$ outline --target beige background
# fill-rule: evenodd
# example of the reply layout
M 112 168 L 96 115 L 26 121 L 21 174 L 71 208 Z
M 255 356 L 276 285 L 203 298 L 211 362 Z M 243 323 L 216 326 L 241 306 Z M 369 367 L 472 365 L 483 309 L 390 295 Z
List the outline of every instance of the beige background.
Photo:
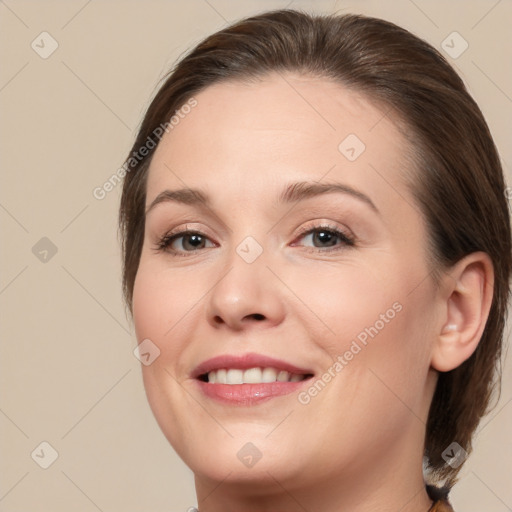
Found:
M 174 453 L 157 426 L 145 399 L 139 364 L 132 352 L 135 346 L 134 331 L 125 316 L 120 294 L 120 256 L 115 233 L 120 186 L 100 202 L 91 195 L 122 164 L 142 115 L 159 79 L 179 55 L 206 35 L 243 16 L 268 9 L 288 6 L 323 12 L 357 12 L 383 17 L 406 27 L 438 47 L 449 34 L 457 30 L 470 45 L 458 59 L 450 59 L 463 76 L 489 122 L 509 176 L 511 171 L 512 93 L 511 1 L 452 1 L 401 0 L 396 2 L 364 1 L 193 0 L 187 1 L 42 1 L 0 0 L 1 73 L 0 78 L 2 181 L 0 192 L 0 220 L 3 237 L 0 283 L 1 330 L 0 419 L 1 445 L 0 510 L 5 512 L 184 511 L 195 502 L 192 474 Z M 494 411 L 482 424 L 473 453 L 452 496 L 457 512 L 504 512 L 512 509 L 512 490 L 509 479 L 512 472 L 512 360 L 509 354 L 505 367 L 502 398 Z M 40 32 L 48 31 L 60 46 L 45 60 L 30 47 L 33 40 L 42 47 Z M 43 263 L 31 250 L 43 236 L 51 240 L 58 252 Z M 44 470 L 36 462 L 49 461 L 49 450 L 38 446 L 45 440 L 59 453 L 55 462 Z

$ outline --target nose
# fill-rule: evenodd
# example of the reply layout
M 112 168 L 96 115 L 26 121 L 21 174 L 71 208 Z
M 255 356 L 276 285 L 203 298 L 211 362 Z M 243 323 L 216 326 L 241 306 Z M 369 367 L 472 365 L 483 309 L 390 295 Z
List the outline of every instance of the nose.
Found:
M 267 267 L 265 258 L 261 255 L 255 262 L 247 263 L 234 250 L 226 270 L 213 288 L 208 296 L 207 314 L 209 323 L 216 329 L 229 329 L 240 331 L 247 329 L 272 327 L 281 323 L 285 315 L 285 309 L 283 291 L 283 286 L 272 272 Z

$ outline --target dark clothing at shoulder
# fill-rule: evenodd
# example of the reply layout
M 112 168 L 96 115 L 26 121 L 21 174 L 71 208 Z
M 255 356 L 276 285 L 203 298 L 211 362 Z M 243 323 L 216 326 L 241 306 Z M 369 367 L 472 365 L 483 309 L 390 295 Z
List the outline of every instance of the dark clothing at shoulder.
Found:
M 434 502 L 432 506 L 428 512 L 454 512 L 453 509 L 448 500 L 448 494 L 451 488 L 439 488 L 432 486 L 427 485 L 427 492 L 429 496 Z

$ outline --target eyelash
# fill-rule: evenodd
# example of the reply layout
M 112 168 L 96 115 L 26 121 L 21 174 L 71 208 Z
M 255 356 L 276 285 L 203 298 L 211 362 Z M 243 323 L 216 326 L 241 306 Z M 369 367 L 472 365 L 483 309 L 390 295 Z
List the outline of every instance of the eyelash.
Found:
M 354 237 L 348 235 L 336 227 L 326 224 L 319 224 L 302 229 L 297 238 L 302 238 L 315 232 L 326 232 L 339 238 L 343 245 L 332 248 L 318 248 L 310 247 L 308 251 L 318 253 L 335 252 L 347 247 L 351 247 L 355 246 L 355 241 Z M 173 249 L 169 249 L 170 244 L 177 239 L 186 235 L 198 235 L 205 238 L 208 237 L 199 231 L 186 229 L 180 231 L 167 233 L 159 240 L 154 248 L 155 252 L 167 252 L 177 256 L 186 256 L 200 251 L 201 249 L 190 251 L 178 251 Z

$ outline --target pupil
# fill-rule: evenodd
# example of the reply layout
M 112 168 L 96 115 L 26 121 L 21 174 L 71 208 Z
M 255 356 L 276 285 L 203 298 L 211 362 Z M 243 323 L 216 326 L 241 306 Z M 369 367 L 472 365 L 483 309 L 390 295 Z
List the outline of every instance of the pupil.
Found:
M 327 231 L 320 231 L 315 234 L 316 241 L 320 241 L 320 243 L 325 245 L 326 243 L 329 247 L 330 246 L 334 245 L 335 241 L 335 238 L 332 233 L 330 233 Z
M 192 245 L 190 246 L 194 249 L 197 249 L 201 244 L 202 242 L 201 235 L 193 234 L 194 235 L 189 235 L 188 239 L 188 243 Z M 188 238 L 184 239 L 187 240 L 187 239 Z

